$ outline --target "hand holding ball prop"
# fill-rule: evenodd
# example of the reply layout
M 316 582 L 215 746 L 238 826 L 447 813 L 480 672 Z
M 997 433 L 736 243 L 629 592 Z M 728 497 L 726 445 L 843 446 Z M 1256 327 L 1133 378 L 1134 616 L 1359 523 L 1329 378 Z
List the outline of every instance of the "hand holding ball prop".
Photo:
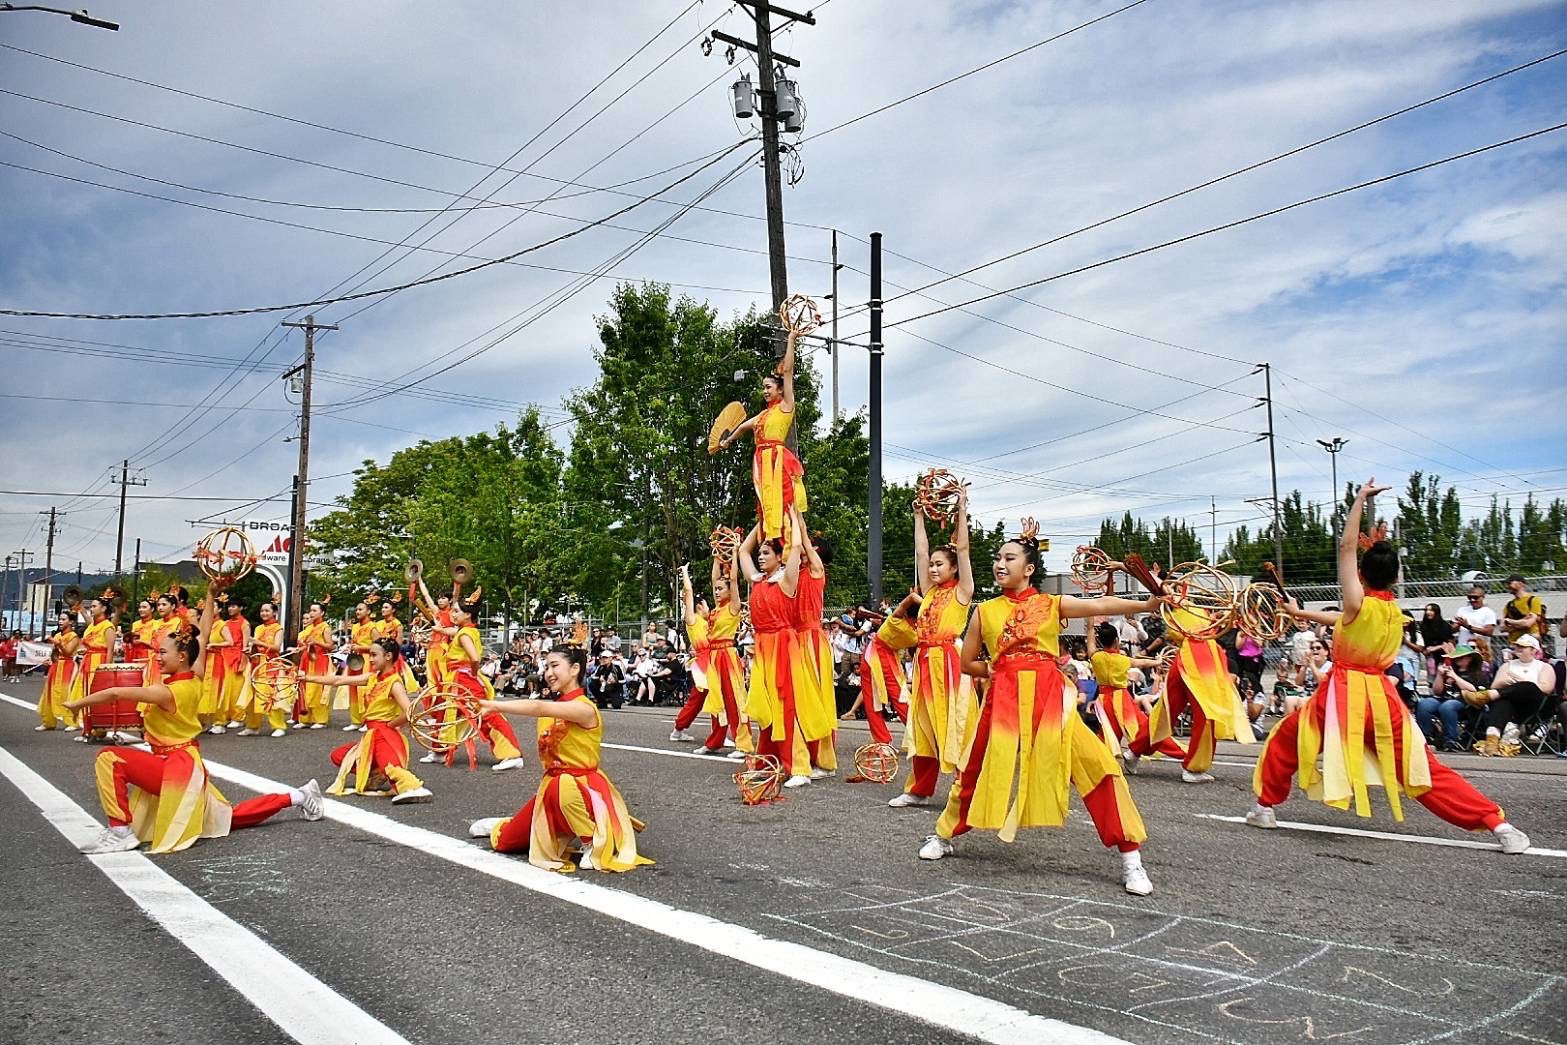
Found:
M 932 468 L 921 476 L 916 488 L 914 504 L 926 518 L 933 520 L 943 526 L 950 526 L 955 520 L 968 484 L 946 469 Z
M 778 313 L 780 322 L 783 328 L 797 337 L 808 334 L 821 326 L 823 322 L 822 314 L 814 301 L 808 296 L 797 294 L 785 300 Z
M 285 657 L 273 657 L 257 654 L 252 656 L 252 668 L 251 685 L 253 697 L 260 712 L 265 713 L 278 706 L 292 708 L 299 697 L 298 667 Z
M 1214 639 L 1228 630 L 1236 620 L 1238 600 L 1233 578 L 1206 564 L 1189 562 L 1175 566 L 1163 580 L 1166 601 L 1160 605 L 1160 615 L 1170 630 L 1190 640 L 1203 641 Z
M 420 746 L 432 752 L 441 753 L 472 740 L 479 732 L 479 709 L 476 702 L 467 691 L 456 687 L 433 687 L 422 690 L 409 702 L 409 733 Z
M 222 527 L 205 535 L 197 545 L 194 557 L 203 574 L 211 581 L 232 584 L 250 573 L 256 566 L 258 557 L 252 544 L 243 532 L 233 527 Z
M 1107 590 L 1111 573 L 1113 568 L 1111 557 L 1102 549 L 1088 544 L 1077 548 L 1071 560 L 1071 578 L 1074 584 L 1086 593 L 1098 594 Z

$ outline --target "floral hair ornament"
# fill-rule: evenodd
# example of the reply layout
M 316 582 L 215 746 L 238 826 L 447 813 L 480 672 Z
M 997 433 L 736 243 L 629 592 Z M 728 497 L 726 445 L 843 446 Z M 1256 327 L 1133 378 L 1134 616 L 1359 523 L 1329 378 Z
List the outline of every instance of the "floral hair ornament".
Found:
M 473 592 L 463 600 L 466 605 L 471 606 L 477 603 L 481 597 L 483 592 L 482 585 L 475 588 Z
M 1388 540 L 1388 534 L 1386 520 L 1380 522 L 1370 531 L 1359 535 L 1357 539 L 1359 548 L 1363 552 L 1369 550 L 1374 544 Z
M 1033 517 L 1025 517 L 1020 520 L 1020 531 L 1017 539 L 1026 544 L 1037 544 L 1039 525 Z

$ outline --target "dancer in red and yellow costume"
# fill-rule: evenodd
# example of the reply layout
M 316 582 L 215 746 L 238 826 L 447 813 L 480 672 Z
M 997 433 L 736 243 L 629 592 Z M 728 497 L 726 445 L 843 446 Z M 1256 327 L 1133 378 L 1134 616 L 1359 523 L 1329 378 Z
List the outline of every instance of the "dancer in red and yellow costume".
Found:
M 206 642 L 203 654 L 203 670 L 200 675 L 201 697 L 198 707 L 198 716 L 209 735 L 223 735 L 226 731 L 227 716 L 223 695 L 223 683 L 225 675 L 223 660 L 224 649 L 230 645 L 229 632 L 221 616 L 213 622 L 205 633 Z
M 177 597 L 171 594 L 156 596 L 156 614 L 151 625 L 145 632 L 146 655 L 145 684 L 151 685 L 161 681 L 160 653 L 163 639 L 180 628 L 185 622 L 179 611 L 181 607 Z
M 163 681 L 152 687 L 110 687 L 68 703 L 73 708 L 116 700 L 141 702 L 148 751 L 118 746 L 99 753 L 95 761 L 98 792 L 109 826 L 83 851 L 94 854 L 130 851 L 147 841 L 153 854 L 183 850 L 200 838 L 224 837 L 233 829 L 256 826 L 289 806 L 298 806 L 307 820 L 320 820 L 324 814 L 320 790 L 314 779 L 299 789 L 252 798 L 232 807 L 209 779 L 199 749 L 198 738 L 202 730 L 197 711 L 202 698 L 200 678 L 204 636 L 210 634 L 215 618 L 213 596 L 210 589 L 197 628 L 164 637 L 160 651 Z
M 478 589 L 469 603 L 459 599 L 451 604 L 452 634 L 445 656 L 449 674 L 449 685 L 462 689 L 476 701 L 493 701 L 494 693 L 490 681 L 478 671 L 482 656 L 482 640 L 476 624 Z M 496 762 L 490 769 L 498 772 L 520 768 L 525 763 L 516 736 L 505 715 L 492 710 L 481 715 L 479 721 L 479 734 L 490 746 Z M 455 757 L 455 747 L 447 751 L 445 759 L 449 766 Z
M 527 852 L 530 864 L 549 871 L 574 872 L 578 865 L 606 872 L 624 872 L 653 862 L 637 853 L 636 832 L 644 826 L 630 815 L 622 795 L 599 767 L 603 728 L 600 712 L 582 690 L 587 655 L 579 647 L 556 647 L 545 657 L 544 678 L 555 700 L 483 701 L 480 708 L 486 716 L 498 713 L 537 718 L 538 753 L 544 773 L 536 794 L 514 816 L 481 819 L 470 824 L 469 836 L 488 839 L 493 851 L 509 853 Z
M 107 595 L 89 601 L 87 608 L 89 622 L 72 651 L 81 655 L 69 692 L 74 700 L 84 698 L 90 688 L 92 677 L 97 668 L 111 661 L 117 636 L 114 604 Z
M 796 692 L 801 711 L 802 730 L 811 764 L 811 780 L 833 776 L 837 769 L 835 744 L 837 717 L 835 677 L 831 645 L 823 626 L 827 569 L 832 559 L 832 546 L 823 535 L 807 533 L 801 520 L 794 532 L 801 541 L 803 558 L 795 602 L 795 627 L 800 669 L 796 677 Z M 812 734 L 819 729 L 826 729 L 819 735 Z
M 221 652 L 223 671 L 222 690 L 224 706 L 229 728 L 243 727 L 251 694 L 250 689 L 248 650 L 251 643 L 251 625 L 244 615 L 245 603 L 232 597 L 224 606 L 225 618 L 223 626 L 227 634 L 228 643 Z
M 935 831 L 918 853 L 921 859 L 938 860 L 954 852 L 951 839 L 973 828 L 995 829 L 1004 842 L 1014 841 L 1018 828 L 1061 826 L 1067 816 L 1069 789 L 1075 785 L 1104 845 L 1120 850 L 1125 889 L 1136 896 L 1153 892 L 1138 849 L 1147 834 L 1116 760 L 1102 739 L 1089 728 L 1077 712 L 1077 690 L 1058 670 L 1060 632 L 1064 619 L 1145 611 L 1155 603 L 1108 597 L 1089 599 L 1041 594 L 1031 584 L 1042 567 L 1032 524 L 1026 520 L 1022 537 L 1005 542 L 996 553 L 992 571 L 1003 594 L 980 605 L 967 630 L 962 651 L 962 669 L 988 683 L 967 756 L 953 784 Z
M 330 654 L 335 645 L 330 626 L 326 620 L 323 605 L 313 601 L 306 611 L 304 626 L 297 635 L 301 673 L 317 677 L 329 675 L 332 667 Z M 319 683 L 301 683 L 301 696 L 296 711 L 295 728 L 322 729 L 330 720 L 331 690 L 330 685 Z
M 802 719 L 817 710 L 816 702 L 801 698 L 802 655 L 797 641 L 795 600 L 798 590 L 802 549 L 799 540 L 790 544 L 786 552 L 779 539 L 758 542 L 759 528 L 753 528 L 735 551 L 735 570 L 743 571 L 750 584 L 750 614 L 755 646 L 746 703 L 746 717 L 758 726 L 757 753 L 777 757 L 787 776 L 784 787 L 799 787 L 810 783 L 810 754 L 804 737 L 808 728 L 822 737 L 831 726 Z M 797 533 L 804 531 L 797 512 L 792 513 Z
M 301 684 L 346 684 L 362 687 L 365 695 L 367 728 L 363 737 L 336 748 L 329 757 L 340 770 L 327 791 L 331 794 L 385 795 L 390 789 L 393 804 L 429 802 L 434 796 L 408 767 L 410 750 L 403 728 L 408 722 L 410 700 L 402 680 L 403 668 L 400 647 L 388 638 L 372 639 L 366 659 L 366 671 L 348 676 L 299 674 Z
M 127 658 L 130 663 L 144 665 L 143 685 L 151 684 L 157 681 L 156 653 L 157 645 L 153 640 L 157 626 L 153 603 L 149 600 L 140 600 L 137 605 L 137 619 L 131 622 L 129 629 L 130 641 L 128 645 Z
M 911 769 L 903 793 L 888 802 L 893 808 L 928 804 L 936 789 L 939 773 L 953 773 L 961 762 L 967 727 L 977 713 L 972 681 L 963 673 L 958 643 L 967 626 L 975 585 L 970 559 L 966 489 L 959 489 L 951 544 L 930 551 L 925 514 L 918 501 L 914 507 L 914 537 L 916 572 L 922 599 L 916 625 L 916 643 L 912 671 L 909 723 L 905 733 L 904 748 L 911 757 Z
M 699 711 L 710 715 L 711 729 L 699 752 L 714 755 L 730 744 L 743 753 L 754 749 L 749 727 L 740 710 L 746 684 L 734 643 L 741 625 L 738 584 L 728 564 L 715 558 L 710 576 L 716 604 L 710 611 L 704 602 L 695 599 L 687 566 L 681 570 L 683 612 L 693 653 L 691 694 L 676 719 L 670 740 L 693 740 L 687 730 Z
M 276 604 L 268 601 L 259 608 L 260 622 L 251 635 L 250 660 L 251 667 L 282 655 L 282 628 Z M 269 708 L 263 708 L 255 687 L 251 686 L 252 697 L 245 710 L 245 723 L 240 735 L 260 735 L 265 724 L 271 726 L 270 737 L 279 738 L 287 734 L 286 715 L 290 709 L 275 703 Z
M 899 654 L 916 646 L 918 637 L 913 618 L 917 616 L 920 600 L 917 587 L 910 592 L 870 636 L 862 653 L 858 670 L 860 693 L 854 705 L 839 720 L 852 720 L 859 709 L 863 708 L 872 741 L 891 745 L 892 737 L 882 710 L 890 705 L 903 723 L 908 723 L 909 707 L 900 697 L 908 683 Z
M 753 458 L 753 484 L 757 501 L 762 541 L 784 540 L 786 526 L 792 509 L 804 513 L 808 508 L 803 466 L 786 442 L 795 417 L 794 371 L 796 335 L 791 331 L 788 336 L 786 350 L 774 373 L 763 377 L 762 393 L 767 404 L 761 412 L 745 421 L 720 441 L 724 447 L 730 446 L 745 432 L 753 432 L 755 443 Z
M 438 599 L 432 596 L 421 575 L 418 580 L 418 590 L 422 597 L 424 614 L 431 621 L 432 629 L 426 653 L 425 665 L 428 685 L 432 687 L 443 687 L 450 681 L 446 661 L 446 652 L 450 645 L 453 625 L 451 614 L 451 606 L 455 596 L 460 593 L 460 588 L 454 584 L 453 595 L 442 594 Z M 428 761 L 436 760 L 427 756 Z
M 385 599 L 380 602 L 380 614 L 375 623 L 375 637 L 389 639 L 398 648 L 404 688 L 411 692 L 418 692 L 418 682 L 406 660 L 401 658 L 401 653 L 404 635 L 404 626 L 396 614 L 396 602 L 392 599 Z
M 371 615 L 368 604 L 361 602 L 355 606 L 355 618 L 350 627 L 350 654 L 356 654 L 367 662 L 370 646 L 376 636 L 377 626 Z M 350 722 L 342 731 L 365 731 L 365 704 L 357 686 L 340 681 L 339 685 L 346 685 L 348 690 L 348 707 L 350 714 Z
M 63 725 L 67 732 L 80 728 L 77 716 L 66 706 L 71 694 L 74 666 L 74 652 L 79 642 L 73 616 L 68 613 L 61 613 L 58 630 L 51 640 L 50 661 L 43 690 L 37 706 L 41 724 L 35 727 L 35 731 L 51 731 Z
M 1275 808 L 1287 799 L 1294 779 L 1311 798 L 1343 811 L 1353 806 L 1358 817 L 1370 817 L 1369 786 L 1384 786 L 1393 818 L 1403 820 L 1400 791 L 1453 825 L 1469 831 L 1491 830 L 1505 854 L 1520 854 L 1530 847 L 1526 834 L 1509 823 L 1500 807 L 1429 752 L 1419 729 L 1386 672 L 1403 642 L 1405 620 L 1391 590 L 1399 572 L 1398 551 L 1377 534 L 1357 564 L 1362 519 L 1368 499 L 1386 490 L 1371 479 L 1360 488 L 1346 518 L 1337 553 L 1342 612 L 1307 611 L 1291 603 L 1291 615 L 1333 627 L 1332 671 L 1308 702 L 1281 720 L 1268 738 L 1255 768 L 1253 784 L 1259 801 L 1245 816 L 1249 826 L 1277 828 Z
M 1158 748 L 1173 737 L 1175 725 L 1183 711 L 1190 710 L 1191 726 L 1181 777 L 1184 783 L 1201 784 L 1215 780 L 1209 772 L 1219 740 L 1233 740 L 1246 745 L 1256 741 L 1242 698 L 1231 675 L 1225 653 L 1214 638 L 1193 638 L 1209 628 L 1211 618 L 1205 610 L 1177 605 L 1169 614 L 1166 641 L 1178 649 L 1165 679 L 1162 697 L 1153 705 L 1149 721 L 1150 744 Z
M 1123 755 L 1125 771 L 1135 774 L 1141 757 L 1155 753 L 1183 762 L 1188 754 L 1173 737 L 1168 737 L 1155 744 L 1151 741 L 1148 713 L 1130 691 L 1130 673 L 1133 668 L 1152 671 L 1160 662 L 1154 658 L 1131 657 L 1121 652 L 1119 632 L 1113 622 L 1090 622 L 1088 637 L 1089 658 L 1098 689 L 1097 708 L 1105 738 Z

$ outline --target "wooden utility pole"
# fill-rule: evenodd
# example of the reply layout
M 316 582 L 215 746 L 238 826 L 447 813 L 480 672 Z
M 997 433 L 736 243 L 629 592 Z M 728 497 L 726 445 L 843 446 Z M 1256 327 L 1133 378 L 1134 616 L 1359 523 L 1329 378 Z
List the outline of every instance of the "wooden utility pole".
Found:
M 56 532 L 57 510 L 54 506 L 48 512 L 49 519 L 46 548 L 46 559 L 44 579 L 45 587 L 45 615 L 49 613 L 49 604 L 52 593 L 52 557 Z
M 289 619 L 285 629 L 285 635 L 294 633 L 303 618 L 303 576 L 305 529 L 309 465 L 311 402 L 314 354 L 314 338 L 316 330 L 338 330 L 337 325 L 317 324 L 311 313 L 301 322 L 284 322 L 282 326 L 303 329 L 305 333 L 305 353 L 302 365 L 284 375 L 286 379 L 296 373 L 302 374 L 302 390 L 298 464 L 291 524 L 291 547 L 289 589 L 288 593 Z
M 122 469 L 118 480 L 113 479 L 111 471 L 111 482 L 117 482 L 121 488 L 115 566 L 115 575 L 119 576 L 122 571 L 122 561 L 127 492 L 128 486 L 146 486 L 148 480 L 143 476 L 130 477 L 127 458 L 122 463 Z

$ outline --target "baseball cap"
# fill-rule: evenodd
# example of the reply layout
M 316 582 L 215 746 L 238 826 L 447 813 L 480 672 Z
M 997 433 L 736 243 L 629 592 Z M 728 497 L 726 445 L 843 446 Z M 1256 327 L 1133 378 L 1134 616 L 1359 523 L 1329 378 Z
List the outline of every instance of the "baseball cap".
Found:
M 1531 634 L 1525 634 L 1514 641 L 1514 646 L 1527 646 L 1539 651 L 1542 647 L 1537 637 Z
M 1444 655 L 1445 659 L 1456 659 L 1465 656 L 1475 654 L 1476 650 L 1472 646 L 1460 644 L 1456 646 L 1453 650 Z

